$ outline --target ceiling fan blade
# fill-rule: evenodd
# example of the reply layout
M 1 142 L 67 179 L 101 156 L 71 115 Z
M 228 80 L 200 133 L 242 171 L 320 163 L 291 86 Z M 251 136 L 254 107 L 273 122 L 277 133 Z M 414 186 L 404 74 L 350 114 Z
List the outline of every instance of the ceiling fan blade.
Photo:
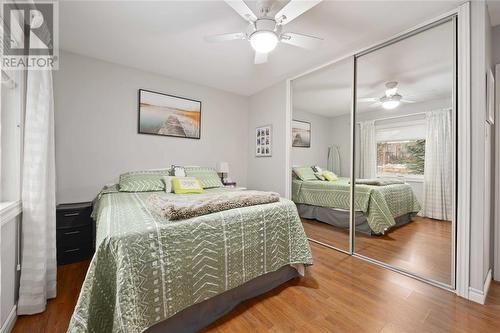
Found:
M 310 9 L 315 6 L 323 0 L 311 0 L 307 1 L 301 0 L 290 0 L 290 2 L 286 5 L 275 15 L 275 19 L 279 24 L 283 25 L 287 24 L 297 17 Z
M 295 46 L 307 49 L 314 49 L 318 48 L 323 40 L 322 38 L 296 33 L 290 33 L 285 33 L 281 35 L 281 42 Z
M 403 99 L 402 98 L 401 102 L 408 103 L 412 104 L 410 103 L 416 103 L 416 101 Z
M 221 34 L 206 36 L 203 38 L 208 42 L 221 42 L 235 40 L 241 40 L 246 38 L 246 36 L 244 33 L 240 32 L 241 33 L 229 33 Z
M 257 20 L 257 16 L 253 13 L 245 3 L 243 0 L 226 0 L 225 2 L 231 7 L 241 16 L 247 21 L 253 22 Z
M 379 100 L 376 98 L 360 98 L 356 100 L 358 101 L 356 102 L 360 103 L 375 102 Z
M 376 102 L 368 106 L 371 108 L 374 108 L 379 107 L 383 104 L 379 101 Z
M 267 62 L 268 60 L 268 53 L 263 53 L 255 52 L 255 64 L 262 64 Z

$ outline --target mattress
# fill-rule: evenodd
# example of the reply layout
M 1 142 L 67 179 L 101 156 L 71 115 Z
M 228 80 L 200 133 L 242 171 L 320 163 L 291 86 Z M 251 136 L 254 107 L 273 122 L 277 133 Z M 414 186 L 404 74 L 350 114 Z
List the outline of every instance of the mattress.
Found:
M 286 198 L 274 203 L 228 210 L 179 221 L 170 221 L 157 215 L 147 202 L 152 194 L 167 196 L 175 194 L 160 192 L 118 192 L 111 187 L 100 194 L 96 203 L 93 215 L 96 220 L 96 251 L 92 259 L 67 332 L 140 332 L 179 313 L 183 310 L 240 286 L 256 278 L 279 270 L 283 267 L 295 264 L 313 264 L 310 249 L 294 203 Z M 215 189 L 205 191 L 210 194 L 229 189 Z
M 374 234 L 382 234 L 396 224 L 395 218 L 401 216 L 409 214 L 415 214 L 420 211 L 421 207 L 410 185 L 406 184 L 394 184 L 385 186 L 356 185 L 354 201 L 355 203 L 355 210 L 363 213 L 366 217 L 368 226 Z M 292 200 L 297 204 L 302 204 L 346 210 L 350 210 L 350 189 L 349 178 L 339 178 L 339 180 L 333 182 L 323 181 L 302 181 L 297 179 L 293 179 L 292 184 Z
M 350 212 L 345 210 L 302 204 L 297 204 L 297 208 L 300 216 L 303 218 L 315 220 L 343 229 L 349 229 L 350 225 Z M 358 211 L 355 214 L 355 231 L 367 235 L 372 235 L 374 234 L 368 224 L 366 216 L 362 212 Z M 414 214 L 415 213 L 409 213 L 395 218 L 396 226 L 401 226 L 410 223 Z

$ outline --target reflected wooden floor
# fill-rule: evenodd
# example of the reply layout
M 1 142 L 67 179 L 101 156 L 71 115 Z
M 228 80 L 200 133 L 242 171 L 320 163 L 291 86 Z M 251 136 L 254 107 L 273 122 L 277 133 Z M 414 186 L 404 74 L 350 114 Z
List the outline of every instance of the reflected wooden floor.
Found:
M 259 332 L 349 332 L 357 333 L 368 332 L 386 333 L 393 332 L 403 333 L 440 332 L 500 332 L 500 283 L 492 283 L 485 307 L 458 297 L 453 294 L 399 274 L 381 268 L 361 260 L 310 242 L 315 265 L 307 268 L 305 278 L 297 278 L 270 292 L 241 304 L 230 313 L 209 326 L 204 332 L 220 333 Z M 88 261 L 80 263 L 58 267 L 58 298 L 49 301 L 45 312 L 39 315 L 18 317 L 13 333 L 65 333 L 88 266 Z
M 452 240 L 452 233 L 451 222 L 419 217 L 414 217 L 414 222 L 392 229 L 383 236 L 367 236 L 358 232 L 356 236 L 356 252 L 360 254 L 417 274 L 449 285 L 451 280 Z M 349 247 L 348 231 L 314 220 L 302 219 L 303 225 L 308 237 L 348 251 Z

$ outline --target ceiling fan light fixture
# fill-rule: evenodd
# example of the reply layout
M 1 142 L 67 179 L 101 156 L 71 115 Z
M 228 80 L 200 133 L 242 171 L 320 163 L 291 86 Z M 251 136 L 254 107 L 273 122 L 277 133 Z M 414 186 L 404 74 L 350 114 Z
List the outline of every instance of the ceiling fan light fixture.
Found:
M 261 53 L 268 53 L 275 49 L 279 41 L 278 37 L 275 32 L 264 30 L 260 30 L 262 31 L 257 31 L 253 33 L 250 37 L 250 43 L 252 47 L 256 52 Z
M 397 87 L 392 88 L 388 89 L 385 91 L 385 95 L 388 97 L 396 94 L 397 92 Z
M 389 97 L 385 96 L 381 98 L 380 102 L 382 103 L 382 107 L 385 109 L 390 110 L 397 108 L 400 105 L 402 96 L 398 94 L 396 94 L 394 95 Z
M 398 86 L 398 82 L 396 81 L 390 81 L 385 84 L 386 88 L 385 94 L 388 98 L 397 94 Z
M 398 107 L 400 103 L 400 101 L 392 100 L 389 100 L 382 102 L 382 107 L 385 109 L 390 110 L 394 109 Z

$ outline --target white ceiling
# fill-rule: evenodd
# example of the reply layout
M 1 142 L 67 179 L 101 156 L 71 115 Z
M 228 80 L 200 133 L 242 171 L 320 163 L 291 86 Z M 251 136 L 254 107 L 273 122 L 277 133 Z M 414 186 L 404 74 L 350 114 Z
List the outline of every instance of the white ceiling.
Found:
M 213 34 L 244 31 L 247 23 L 226 4 L 221 1 L 60 1 L 60 43 L 62 49 L 120 64 L 244 95 L 251 95 L 286 78 L 345 54 L 372 44 L 458 6 L 462 1 L 443 1 L 324 1 L 286 26 L 284 30 L 314 35 L 325 39 L 321 49 L 313 51 L 302 50 L 288 45 L 280 45 L 273 51 L 267 64 L 257 65 L 253 63 L 254 55 L 247 41 L 235 41 L 218 44 L 210 44 L 204 41 L 203 36 Z M 249 7 L 254 8 L 256 4 L 248 0 Z
M 363 98 L 372 97 L 379 98 L 383 96 L 386 88 L 385 83 L 389 81 L 399 81 L 398 93 L 407 99 L 420 103 L 451 98 L 453 77 L 453 23 L 448 22 L 358 58 L 357 65 L 357 98 Z M 350 58 L 329 66 L 297 79 L 292 82 L 293 92 L 293 108 L 329 117 L 336 116 L 349 113 L 351 108 L 353 67 L 353 60 Z M 374 107 L 373 103 L 358 103 L 358 111 L 363 112 L 380 109 L 380 105 Z
M 351 57 L 301 77 L 292 81 L 292 101 L 293 109 L 300 110 L 328 117 L 333 117 L 349 113 L 351 108 L 353 73 L 353 61 Z
M 487 2 L 489 14 L 490 16 L 490 22 L 492 26 L 495 26 L 500 24 L 500 0 L 488 0 Z

